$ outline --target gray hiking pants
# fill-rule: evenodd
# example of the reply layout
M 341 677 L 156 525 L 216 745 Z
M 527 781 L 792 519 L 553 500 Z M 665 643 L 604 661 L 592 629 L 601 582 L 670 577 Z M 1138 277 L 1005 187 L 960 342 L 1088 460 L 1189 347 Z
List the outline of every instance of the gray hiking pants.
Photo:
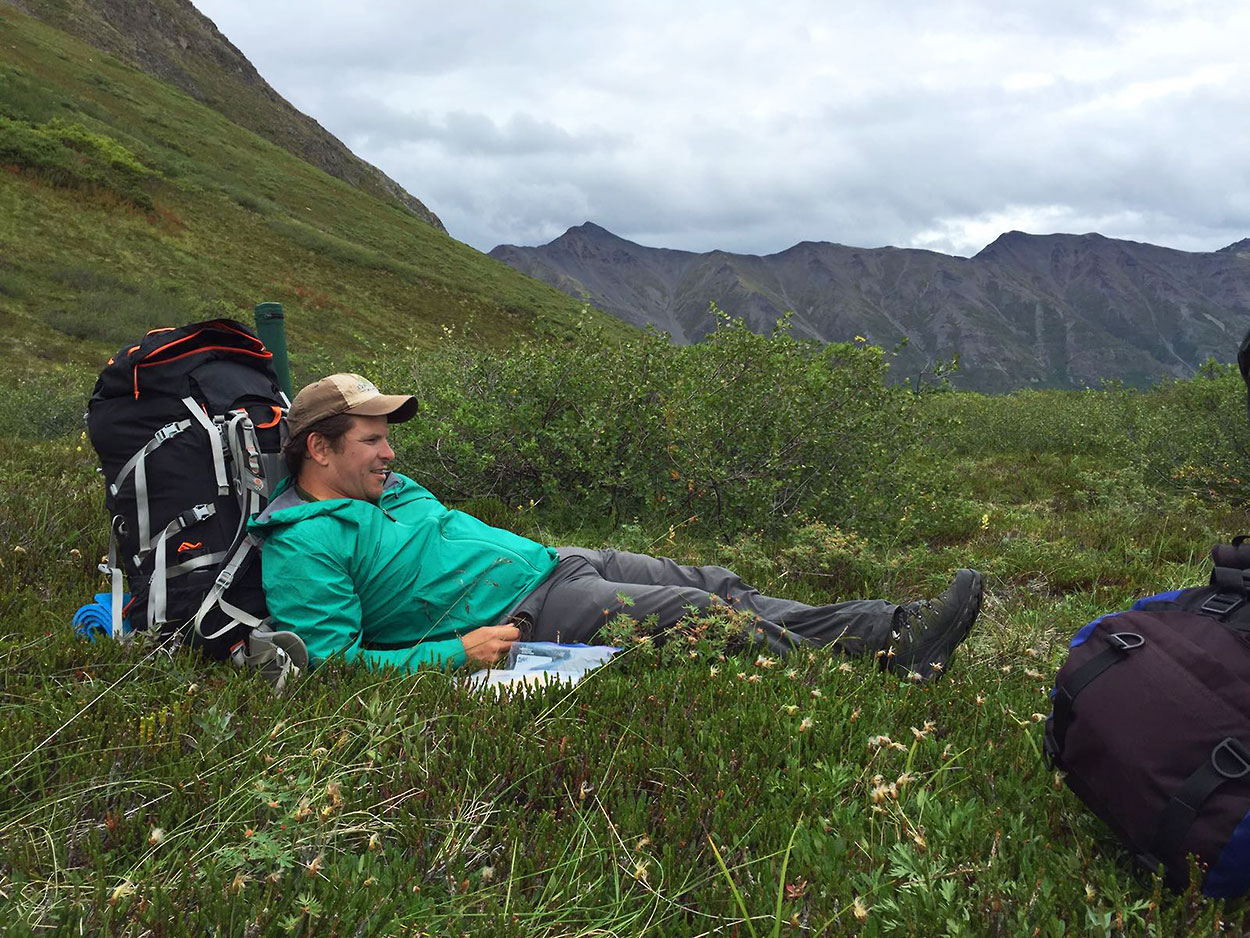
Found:
M 668 559 L 607 549 L 558 548 L 559 563 L 548 579 L 517 606 L 512 615 L 527 617 L 534 625 L 530 640 L 592 643 L 600 628 L 619 613 L 641 621 L 654 614 L 659 630 L 666 630 L 688 614 L 690 606 L 700 610 L 719 601 L 750 612 L 758 618 L 756 639 L 780 655 L 800 644 L 833 645 L 848 654 L 869 654 L 887 648 L 898 605 L 880 600 L 854 600 L 818 606 L 763 595 L 722 566 L 685 566 Z M 622 595 L 633 602 L 621 602 Z

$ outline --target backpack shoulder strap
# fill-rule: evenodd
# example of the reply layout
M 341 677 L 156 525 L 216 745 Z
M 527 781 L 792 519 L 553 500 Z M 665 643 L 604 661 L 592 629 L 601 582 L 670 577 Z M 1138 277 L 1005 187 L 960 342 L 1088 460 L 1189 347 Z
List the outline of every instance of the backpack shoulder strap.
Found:
M 221 569 L 195 615 L 193 625 L 200 638 L 207 641 L 224 635 L 237 625 L 242 624 L 254 629 L 259 627 L 266 621 L 225 601 L 223 597 L 255 546 L 251 538 L 244 536 L 238 544 L 229 559 Z M 209 634 L 203 632 L 203 620 L 214 607 L 219 607 L 231 617 L 225 626 Z

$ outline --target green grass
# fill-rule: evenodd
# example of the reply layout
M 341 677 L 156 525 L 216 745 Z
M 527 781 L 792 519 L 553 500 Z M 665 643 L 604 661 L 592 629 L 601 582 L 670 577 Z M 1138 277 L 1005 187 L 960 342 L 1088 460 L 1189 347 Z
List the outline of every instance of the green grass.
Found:
M 989 588 L 980 624 L 942 682 L 917 687 L 880 674 L 870 663 L 804 652 L 777 663 L 719 653 L 713 642 L 636 645 L 575 688 L 481 697 L 439 671 L 408 676 L 332 666 L 303 678 L 280 700 L 250 676 L 181 655 L 171 659 L 143 644 L 78 643 L 67 625 L 74 608 L 101 586 L 93 564 L 104 549 L 102 494 L 89 447 L 55 423 L 38 430 L 13 417 L 54 392 L 44 385 L 4 407 L 0 509 L 0 773 L 0 884 L 15 932 L 319 934 L 353 931 L 376 934 L 1190 935 L 1244 926 L 1242 907 L 1171 894 L 1138 873 L 1110 833 L 1042 766 L 1039 736 L 1050 683 L 1072 633 L 1089 619 L 1164 587 L 1201 582 L 1208 544 L 1246 526 L 1234 490 L 1200 498 L 1179 480 L 1151 479 L 1130 447 L 1028 432 L 1036 420 L 1032 396 L 938 395 L 924 403 L 932 434 L 905 454 L 917 484 L 898 494 L 901 525 L 862 535 L 808 522 L 779 532 L 708 532 L 648 519 L 615 527 L 486 499 L 476 506 L 493 521 L 549 542 L 600 543 L 734 566 L 759 588 L 816 602 L 834 595 L 914 597 L 935 593 L 956 565 L 985 569 Z M 1239 408 L 1239 390 L 1227 374 L 1210 387 L 1174 388 L 1138 395 L 1137 430 L 1182 422 L 1187 399 L 1213 393 Z M 1058 420 L 1114 428 L 1110 397 L 1069 391 L 1046 398 Z

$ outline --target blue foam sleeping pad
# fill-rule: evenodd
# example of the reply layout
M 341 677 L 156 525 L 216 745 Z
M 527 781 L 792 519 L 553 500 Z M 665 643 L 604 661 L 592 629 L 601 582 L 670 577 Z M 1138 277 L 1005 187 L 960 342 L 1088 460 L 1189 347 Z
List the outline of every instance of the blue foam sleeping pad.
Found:
M 111 609 L 112 593 L 99 593 L 94 595 L 94 601 L 80 607 L 73 616 L 72 624 L 78 637 L 94 642 L 99 637 L 111 638 L 112 620 L 112 613 Z M 122 618 L 123 634 L 128 634 L 132 628 L 128 618 Z M 129 603 L 130 593 L 124 593 L 122 598 L 123 608 Z

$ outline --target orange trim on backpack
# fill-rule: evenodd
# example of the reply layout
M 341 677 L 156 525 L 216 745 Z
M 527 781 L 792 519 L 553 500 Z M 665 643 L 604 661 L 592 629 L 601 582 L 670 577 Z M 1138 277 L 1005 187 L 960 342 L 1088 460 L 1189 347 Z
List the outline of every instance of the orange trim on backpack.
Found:
M 272 358 L 272 353 L 266 350 L 262 342 L 257 338 L 235 329 L 225 329 L 250 340 L 255 346 L 260 348 L 260 352 L 250 351 L 246 349 L 238 349 L 226 346 L 203 346 L 202 350 L 218 349 L 219 350 L 236 351 L 261 357 Z M 145 365 L 161 363 L 150 361 L 166 350 L 182 343 L 195 339 L 205 330 L 198 330 L 181 338 L 152 350 L 146 357 L 147 361 L 140 363 Z M 162 360 L 165 361 L 175 361 L 190 353 L 185 353 Z
M 277 425 L 281 420 L 283 416 L 283 412 L 282 408 L 276 405 L 271 405 L 271 409 L 273 413 L 273 419 L 268 422 L 255 425 L 257 429 L 266 429 Z
M 157 366 L 174 362 L 199 353 L 215 350 L 225 351 L 252 356 L 263 359 L 272 359 L 272 353 L 268 351 L 257 352 L 229 346 L 203 346 L 155 362 L 149 361 L 141 362 L 135 365 L 137 387 L 137 368 Z
M 133 369 L 133 380 L 134 396 L 137 400 L 140 395 L 138 386 L 139 368 L 171 363 L 194 354 L 214 350 L 222 350 L 264 359 L 272 360 L 273 356 L 258 339 L 253 339 L 262 351 L 255 351 L 227 346 L 211 345 L 198 348 L 156 361 L 149 359 L 168 349 L 195 338 L 204 330 L 197 331 L 153 350 L 147 355 L 148 360 L 137 363 Z M 239 330 L 226 327 L 228 330 L 249 339 L 254 338 Z
M 158 328 L 152 329 L 145 333 L 145 337 L 152 335 L 170 331 L 174 331 L 175 327 L 162 327 Z
M 184 540 L 179 546 L 176 551 L 180 553 L 187 550 L 191 550 L 201 548 L 204 544 L 201 542 L 192 543 Z

